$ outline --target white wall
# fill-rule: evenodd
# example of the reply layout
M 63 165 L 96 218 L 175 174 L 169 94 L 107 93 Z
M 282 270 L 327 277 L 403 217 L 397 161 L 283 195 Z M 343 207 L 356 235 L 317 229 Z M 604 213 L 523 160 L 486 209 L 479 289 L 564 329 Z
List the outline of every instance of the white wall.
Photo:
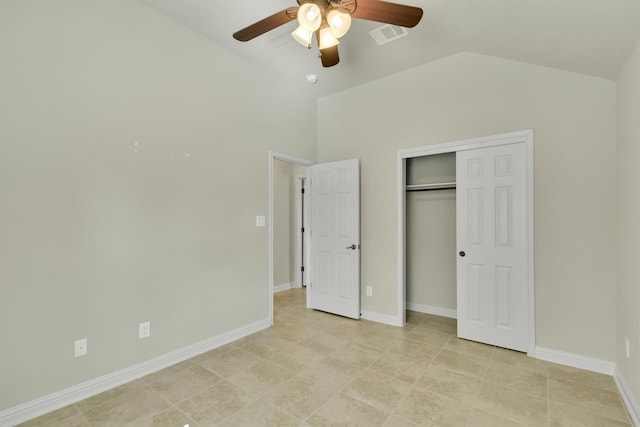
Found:
M 318 162 L 360 157 L 362 170 L 362 286 L 374 287 L 373 297 L 363 296 L 362 310 L 396 315 L 396 154 L 400 149 L 531 128 L 535 130 L 535 209 L 536 339 L 539 346 L 610 360 L 615 359 L 616 302 L 615 291 L 615 190 L 616 86 L 612 81 L 480 55 L 463 53 L 321 99 L 318 104 Z M 334 114 L 338 110 L 349 114 Z
M 635 397 L 636 405 L 640 396 L 640 222 L 640 40 L 617 81 L 618 144 L 617 148 L 618 184 L 618 272 L 619 276 L 617 306 L 617 317 L 618 327 L 616 353 L 617 365 Z M 630 340 L 630 359 L 625 356 L 625 337 Z
M 0 8 L 0 410 L 97 377 L 269 317 L 267 228 L 255 228 L 255 215 L 267 215 L 268 150 L 273 150 L 312 160 L 315 156 L 315 139 L 307 137 L 316 126 L 314 97 L 303 95 L 307 84 L 278 80 L 266 73 L 258 74 L 246 62 L 138 2 L 125 0 L 2 0 Z M 88 337 L 88 356 L 73 359 L 73 340 Z M 151 338 L 137 340 L 138 322 L 151 321 Z

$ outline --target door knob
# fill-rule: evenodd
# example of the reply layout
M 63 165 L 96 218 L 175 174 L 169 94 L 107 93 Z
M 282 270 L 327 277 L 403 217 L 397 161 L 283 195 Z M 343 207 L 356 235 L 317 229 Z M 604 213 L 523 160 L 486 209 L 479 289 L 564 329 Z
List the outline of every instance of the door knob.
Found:
M 354 244 L 351 244 L 353 245 L 346 247 L 346 249 L 349 249 L 354 250 L 358 247 Z
M 459 254 L 462 258 L 463 257 L 467 254 L 463 251 L 460 251 Z

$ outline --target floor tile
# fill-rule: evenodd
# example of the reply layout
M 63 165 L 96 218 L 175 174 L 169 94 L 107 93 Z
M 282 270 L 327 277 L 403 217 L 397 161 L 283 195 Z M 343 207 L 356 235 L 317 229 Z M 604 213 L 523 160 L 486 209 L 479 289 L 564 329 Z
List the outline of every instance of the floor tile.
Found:
M 241 410 L 222 420 L 219 424 L 228 427 L 245 427 L 249 426 L 254 427 L 266 426 L 281 427 L 285 427 L 289 426 L 294 427 L 302 426 L 303 422 L 295 418 L 283 411 L 263 401 L 259 401 L 250 404 Z
M 406 339 L 399 342 L 389 349 L 389 353 L 397 354 L 417 361 L 426 364 L 430 363 L 439 353 L 443 348 L 415 340 Z
M 235 385 L 227 381 L 224 381 L 205 391 L 195 395 L 177 404 L 176 407 L 183 413 L 201 426 L 212 426 L 221 420 L 239 411 L 249 404 L 257 399 L 257 397 Z
M 406 420 L 394 415 L 391 415 L 383 425 L 383 427 L 412 427 L 417 426 L 416 424 Z
M 312 337 L 299 342 L 298 345 L 305 347 L 317 354 L 328 355 L 332 353 L 338 348 L 344 347 L 350 343 L 350 339 L 335 336 L 323 331 L 319 331 Z
M 537 397 L 491 383 L 484 383 L 478 396 L 476 403 L 476 408 L 509 420 L 529 426 L 548 426 L 548 404 L 547 399 Z
M 491 364 L 501 364 L 537 372 L 544 375 L 547 375 L 549 366 L 554 364 L 530 357 L 525 353 L 496 347 L 491 358 Z
M 260 357 L 241 348 L 237 347 L 223 353 L 214 354 L 209 357 L 198 362 L 199 365 L 207 369 L 224 378 L 245 370 L 257 364 L 262 360 Z
M 628 422 L 628 416 L 626 410 L 618 393 L 611 391 L 566 380 L 549 379 L 549 401 L 562 403 L 591 412 L 596 414 L 623 422 Z
M 490 358 L 494 351 L 495 347 L 489 345 L 476 342 L 459 338 L 453 335 L 444 347 L 445 350 L 449 350 L 474 355 L 474 356 Z
M 483 378 L 489 365 L 490 359 L 483 357 L 478 357 L 471 354 L 461 353 L 449 350 L 443 349 L 434 360 L 431 364 L 439 366 L 455 371 L 480 378 Z
M 551 363 L 548 367 L 548 374 L 550 379 L 567 380 L 577 383 L 583 384 L 615 392 L 617 392 L 617 387 L 612 376 L 561 365 Z
M 192 395 L 211 387 L 222 380 L 222 378 L 210 371 L 198 365 L 194 365 L 178 371 L 174 370 L 170 370 L 166 372 L 163 370 L 144 378 L 151 388 L 170 402 L 174 403 L 183 400 Z
M 180 427 L 188 425 L 191 427 L 198 427 L 196 422 L 174 407 L 170 407 L 154 415 L 151 415 L 137 420 L 132 423 L 131 427 Z
M 391 336 L 387 333 L 383 332 L 379 332 L 374 330 L 369 330 L 353 338 L 353 342 L 359 343 L 361 344 L 370 346 L 382 351 L 386 351 L 395 345 L 399 340 L 399 338 Z
M 547 398 L 548 387 L 547 380 L 547 375 L 542 374 L 533 370 L 524 369 L 516 366 L 495 363 L 490 365 L 485 377 L 485 381 L 490 382 L 511 388 L 543 398 Z
M 236 346 L 260 357 L 266 357 L 280 351 L 282 347 L 287 341 L 280 337 L 271 329 L 268 329 L 244 338 L 236 343 Z
M 509 420 L 505 418 L 476 409 L 477 410 L 472 410 L 468 417 L 465 427 L 517 427 L 524 425 L 517 422 Z
M 414 384 L 423 375 L 427 368 L 427 364 L 415 360 L 407 357 L 392 353 L 386 353 L 375 363 L 369 368 L 369 370 L 390 376 L 391 377 L 409 384 Z
M 443 332 L 438 330 L 417 326 L 412 329 L 407 335 L 407 339 L 415 340 L 440 347 L 444 347 L 453 335 L 452 333 Z
M 335 390 L 318 383 L 310 378 L 303 376 L 296 376 L 280 386 L 263 398 L 263 400 L 283 410 L 301 420 L 305 420 L 331 397 L 335 394 Z
M 324 357 L 303 370 L 301 373 L 317 382 L 335 390 L 340 390 L 358 376 L 364 369 L 358 366 L 342 360 L 331 357 Z
M 403 382 L 373 370 L 367 370 L 347 386 L 343 391 L 343 393 L 366 403 L 390 414 L 404 397 L 410 392 L 413 387 L 411 384 Z
M 42 416 L 18 425 L 20 427 L 87 427 L 89 426 L 88 422 L 75 405 L 71 405 L 49 413 Z
M 416 386 L 426 390 L 440 394 L 468 405 L 474 404 L 481 388 L 482 381 L 480 378 L 453 371 L 441 366 L 434 365 L 430 365 L 426 370 L 423 376 L 417 381 Z
M 168 402 L 143 382 L 138 380 L 77 403 L 77 406 L 91 425 L 96 427 L 121 425 L 133 422 L 148 415 L 159 412 L 169 407 Z
M 189 360 L 195 363 L 199 363 L 199 362 L 222 354 L 237 347 L 232 343 L 230 343 L 214 349 L 204 353 L 197 355 Z
M 632 422 L 624 422 L 600 416 L 590 411 L 576 408 L 562 403 L 550 401 L 550 426 L 555 427 L 630 427 Z
M 309 425 L 314 427 L 345 426 L 382 426 L 389 416 L 388 414 L 349 396 L 342 394 L 338 394 L 329 399 L 318 411 L 306 421 Z
M 342 360 L 346 362 L 354 364 L 358 366 L 367 367 L 378 361 L 384 353 L 383 351 L 365 344 L 355 342 L 349 343 L 351 344 L 334 349 L 334 351 L 330 356 L 336 359 Z
M 280 366 L 294 372 L 300 372 L 306 368 L 308 368 L 325 356 L 301 345 L 289 342 L 289 343 L 283 345 L 280 352 L 268 356 L 267 359 Z
M 228 378 L 229 381 L 245 390 L 260 396 L 264 395 L 271 391 L 288 380 L 294 373 L 274 363 L 265 360 L 243 371 L 233 375 Z
M 459 402 L 450 398 L 416 387 L 409 394 L 399 405 L 393 414 L 421 426 L 456 427 L 463 426 L 467 418 L 469 410 Z

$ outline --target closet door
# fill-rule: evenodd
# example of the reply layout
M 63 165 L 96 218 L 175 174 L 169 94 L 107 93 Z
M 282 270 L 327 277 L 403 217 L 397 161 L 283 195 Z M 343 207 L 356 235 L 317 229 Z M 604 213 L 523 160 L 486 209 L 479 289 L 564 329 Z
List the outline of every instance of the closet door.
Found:
M 461 151 L 456 154 L 457 208 L 457 295 L 458 337 L 526 352 L 529 338 L 527 238 L 527 212 L 526 181 L 527 177 L 526 146 L 523 142 L 499 146 Z

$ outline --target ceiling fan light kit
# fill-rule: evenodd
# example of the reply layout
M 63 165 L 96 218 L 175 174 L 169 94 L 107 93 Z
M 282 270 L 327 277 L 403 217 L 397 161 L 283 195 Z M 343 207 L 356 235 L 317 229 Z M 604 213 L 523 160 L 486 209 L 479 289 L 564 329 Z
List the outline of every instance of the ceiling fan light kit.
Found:
M 330 27 L 326 27 L 319 30 L 318 44 L 319 48 L 322 52 L 322 50 L 335 46 L 339 44 L 338 40 L 333 33 Z
M 299 43 L 304 46 L 310 49 L 311 48 L 311 44 L 313 33 L 308 31 L 301 26 L 297 26 L 299 27 L 291 33 L 292 37 Z
M 421 8 L 376 0 L 297 0 L 298 8 L 293 7 L 285 9 L 259 21 L 233 34 L 234 39 L 245 42 L 298 18 L 299 27 L 290 34 L 299 43 L 307 48 L 311 47 L 313 35 L 315 33 L 323 67 L 331 67 L 340 62 L 337 47 L 339 43 L 338 39 L 342 37 L 348 32 L 351 25 L 352 18 L 367 20 L 411 28 L 420 22 L 423 12 Z
M 305 3 L 300 6 L 298 11 L 297 18 L 299 23 L 301 27 L 310 32 L 314 32 L 319 28 L 322 23 L 322 16 L 320 8 L 317 4 L 313 3 Z
M 348 31 L 350 27 L 351 23 L 351 14 L 341 12 L 336 9 L 332 9 L 327 15 L 327 21 L 330 28 L 335 37 L 339 38 L 345 35 Z

